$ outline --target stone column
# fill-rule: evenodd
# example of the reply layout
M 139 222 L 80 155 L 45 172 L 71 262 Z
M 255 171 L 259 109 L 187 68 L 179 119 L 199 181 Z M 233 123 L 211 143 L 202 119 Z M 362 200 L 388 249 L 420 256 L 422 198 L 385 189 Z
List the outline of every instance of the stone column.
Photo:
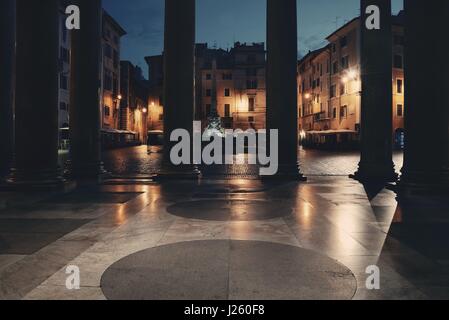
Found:
M 303 176 L 300 174 L 298 164 L 298 119 L 297 96 L 297 0 L 267 0 L 267 68 L 266 72 L 267 104 L 267 129 L 275 129 L 279 130 L 279 170 L 276 178 L 295 179 L 304 180 Z
M 189 131 L 192 137 L 192 129 L 194 117 L 194 61 L 195 27 L 195 0 L 165 0 L 165 32 L 164 55 L 164 152 L 163 169 L 159 177 L 168 178 L 196 178 L 198 174 L 193 165 L 186 165 L 174 166 L 170 160 L 170 153 L 171 149 L 176 143 L 170 142 L 170 136 L 174 129 L 185 129 Z
M 15 119 L 15 166 L 10 181 L 16 185 L 31 187 L 51 187 L 59 185 L 62 181 L 59 175 L 58 162 L 58 100 L 59 80 L 58 76 L 59 56 L 59 0 L 38 1 L 32 0 L 17 0 L 16 67 L 16 96 Z
M 0 156 L 0 177 L 7 174 L 12 165 L 14 132 L 14 121 L 13 117 L 14 109 L 15 59 L 15 0 L 4 0 L 0 2 L 0 63 L 2 67 L 0 74 Z
M 361 104 L 361 159 L 358 170 L 353 177 L 363 182 L 379 182 L 396 181 L 397 177 L 392 159 L 392 41 L 391 0 L 361 0 L 361 42 L 360 46 L 362 91 Z M 376 17 L 376 12 L 371 11 L 370 6 L 376 7 L 380 10 L 377 21 L 380 17 L 380 28 L 368 29 L 367 24 L 371 23 L 370 17 Z
M 102 0 L 77 0 L 80 10 L 80 30 L 72 30 L 71 35 L 71 83 L 70 133 L 71 155 L 71 174 L 75 180 L 85 180 L 98 181 L 103 172 L 100 149 L 100 123 L 101 119 L 100 108 L 101 67 L 102 19 Z
M 405 0 L 406 19 L 405 28 L 406 36 L 405 59 L 405 116 L 406 138 L 403 173 L 399 186 L 400 195 L 412 195 L 416 192 L 435 194 L 442 191 L 447 195 L 449 188 L 449 63 L 448 55 L 449 49 L 449 2 L 436 0 L 422 1 Z

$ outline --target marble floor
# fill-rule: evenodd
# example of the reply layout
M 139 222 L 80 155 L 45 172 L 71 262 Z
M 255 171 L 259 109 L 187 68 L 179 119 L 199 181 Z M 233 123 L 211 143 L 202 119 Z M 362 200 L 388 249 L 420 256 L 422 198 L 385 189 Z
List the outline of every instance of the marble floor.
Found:
M 198 183 L 179 181 L 138 185 L 105 185 L 78 190 L 66 195 L 42 195 L 40 200 L 0 211 L 0 299 L 232 299 L 449 299 L 449 205 L 443 201 L 424 201 L 419 204 L 398 204 L 394 193 L 384 188 L 366 187 L 346 177 L 326 177 L 312 176 L 307 183 L 261 182 L 257 180 L 203 180 Z M 366 272 L 368 266 L 378 266 L 380 273 L 380 290 L 368 290 L 366 283 L 369 276 Z M 77 266 L 80 271 L 80 289 L 68 290 L 66 284 L 68 266 Z

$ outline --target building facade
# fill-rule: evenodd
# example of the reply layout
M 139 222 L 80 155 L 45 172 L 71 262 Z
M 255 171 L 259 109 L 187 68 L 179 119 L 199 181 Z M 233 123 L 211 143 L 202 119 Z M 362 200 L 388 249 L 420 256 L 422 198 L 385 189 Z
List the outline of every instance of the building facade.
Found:
M 70 97 L 70 58 L 71 38 L 71 34 L 66 27 L 66 18 L 65 9 L 68 4 L 68 1 L 60 1 L 59 24 L 59 79 L 58 107 L 59 105 L 58 116 L 59 139 L 58 143 L 60 150 L 69 150 L 69 119 Z
M 213 49 L 207 49 L 208 53 L 203 59 L 203 63 L 199 65 L 200 69 L 201 86 L 200 113 L 202 122 L 206 122 L 210 114 L 212 102 L 212 79 L 216 79 L 216 92 L 217 110 L 218 114 L 222 119 L 222 124 L 224 128 L 245 130 L 250 129 L 264 129 L 266 125 L 266 102 L 265 71 L 266 59 L 264 43 L 243 44 L 237 42 L 232 49 L 228 51 Z M 217 67 L 215 70 L 211 67 L 215 59 Z
M 102 45 L 103 51 L 102 58 L 103 62 L 102 75 L 102 84 L 101 88 L 102 96 L 101 100 L 102 128 L 106 130 L 110 129 L 114 130 L 119 128 L 120 95 L 120 49 L 121 37 L 126 34 L 125 30 L 105 11 L 103 9 L 103 28 Z
M 322 48 L 308 54 L 298 62 L 298 79 L 299 129 L 303 144 L 310 147 L 326 147 L 330 148 L 341 147 L 353 148 L 358 145 L 361 121 L 361 103 L 360 30 L 360 18 L 355 18 L 336 31 L 327 38 L 329 44 Z M 392 54 L 393 64 L 392 76 L 393 96 L 393 128 L 392 137 L 397 148 L 402 148 L 404 143 L 404 83 L 403 60 L 403 47 L 404 41 L 403 12 L 393 18 L 393 50 Z
M 163 82 L 164 78 L 163 73 L 163 55 L 158 55 L 156 56 L 150 56 L 145 58 L 148 65 L 149 74 L 148 77 L 149 88 L 148 93 L 148 129 L 152 131 L 163 131 L 164 128 L 163 123 L 164 108 L 163 107 Z
M 103 20 L 102 55 L 101 96 L 101 127 L 105 130 L 115 130 L 120 128 L 120 116 L 119 112 L 120 100 L 120 38 L 126 34 L 122 27 L 103 9 Z M 59 72 L 59 91 L 58 100 L 59 109 L 58 113 L 59 139 L 59 149 L 64 150 L 69 150 L 70 98 L 71 33 L 66 27 L 66 22 L 67 16 L 65 12 L 66 7 L 71 3 L 66 0 L 60 0 L 60 6 L 59 23 L 60 29 Z
M 236 42 L 232 49 L 228 50 L 210 48 L 205 44 L 197 44 L 195 51 L 195 119 L 201 121 L 205 128 L 211 112 L 212 100 L 216 99 L 218 116 L 222 119 L 223 128 L 247 130 L 251 128 L 256 130 L 265 128 L 266 109 L 265 86 L 265 69 L 266 59 L 264 43 L 244 44 Z M 149 98 L 149 130 L 163 130 L 163 56 L 145 57 L 149 68 L 150 93 Z M 212 79 L 216 79 L 216 90 L 212 90 L 213 84 Z M 216 92 L 216 97 L 212 97 L 213 92 Z M 212 67 L 215 62 L 216 70 Z
M 119 125 L 118 129 L 122 131 L 128 131 L 136 134 L 136 139 L 141 143 L 146 143 L 148 128 L 148 91 L 149 86 L 147 81 L 143 78 L 142 71 L 139 67 L 134 66 L 130 61 L 120 61 L 120 86 L 121 84 L 120 93 L 121 96 L 119 114 Z

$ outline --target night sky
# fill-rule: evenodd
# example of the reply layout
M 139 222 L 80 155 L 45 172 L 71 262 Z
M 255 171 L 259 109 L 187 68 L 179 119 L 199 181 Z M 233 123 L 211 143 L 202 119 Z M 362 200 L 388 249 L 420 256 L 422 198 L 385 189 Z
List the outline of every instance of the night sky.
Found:
M 235 41 L 246 42 L 265 42 L 266 0 L 197 0 L 197 35 L 196 42 L 207 42 L 211 46 L 230 48 Z M 163 48 L 163 22 L 164 0 L 103 0 L 104 7 L 124 28 L 129 33 L 122 40 L 122 59 L 131 61 L 146 70 L 144 56 L 160 54 Z M 325 37 L 339 27 L 359 14 L 360 0 L 298 0 L 298 28 L 299 36 L 298 43 L 300 56 L 325 44 Z M 393 0 L 393 12 L 397 13 L 403 6 L 403 0 Z

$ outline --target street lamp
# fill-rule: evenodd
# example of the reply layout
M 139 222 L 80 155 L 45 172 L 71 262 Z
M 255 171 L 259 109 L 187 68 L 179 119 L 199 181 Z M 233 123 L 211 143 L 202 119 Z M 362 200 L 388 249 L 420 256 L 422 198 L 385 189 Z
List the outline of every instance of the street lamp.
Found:
M 115 119 L 113 119 L 115 124 L 115 128 L 119 129 L 120 123 L 119 116 L 120 118 L 119 110 L 121 106 L 122 95 L 120 94 L 119 93 L 115 99 L 114 98 L 115 108 Z

